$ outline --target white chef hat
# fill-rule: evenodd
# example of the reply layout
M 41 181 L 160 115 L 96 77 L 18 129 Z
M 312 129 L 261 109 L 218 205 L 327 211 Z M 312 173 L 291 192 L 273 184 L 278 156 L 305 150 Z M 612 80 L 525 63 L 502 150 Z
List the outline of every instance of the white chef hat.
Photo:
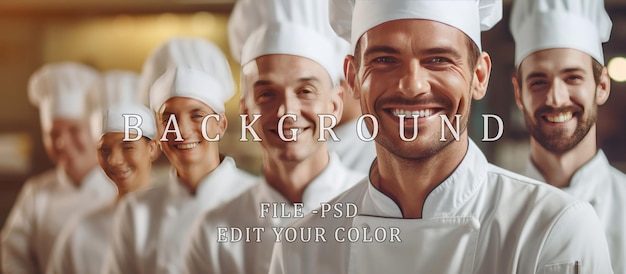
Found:
M 135 128 L 138 123 L 141 118 L 141 123 L 138 127 L 142 130 L 142 135 L 152 139 L 156 137 L 156 126 L 153 113 L 142 103 L 138 87 L 139 75 L 133 71 L 112 70 L 104 73 L 101 85 L 103 98 L 102 103 L 105 108 L 103 113 L 102 134 L 113 132 L 124 132 L 124 123 L 128 122 L 128 127 L 132 133 L 139 134 Z M 124 115 L 130 115 L 127 122 Z
M 141 103 L 140 93 L 138 88 L 139 76 L 137 73 L 131 71 L 117 70 L 111 70 L 103 73 L 101 88 L 104 90 L 100 93 L 103 94 L 102 105 L 106 107 L 125 102 L 134 102 Z
M 142 70 L 141 87 L 149 89 L 149 96 L 150 106 L 156 113 L 164 102 L 173 97 L 183 97 L 192 98 L 204 102 L 216 112 L 221 113 L 225 111 L 224 103 L 234 95 L 235 89 L 231 71 L 226 57 L 216 45 L 204 39 L 196 38 L 177 37 L 169 40 L 155 50 L 147 59 Z
M 139 134 L 136 128 L 138 127 L 141 131 L 142 136 L 144 136 L 150 139 L 154 140 L 156 136 L 156 125 L 153 112 L 144 105 L 138 102 L 119 102 L 108 107 L 105 111 L 103 117 L 103 129 L 102 134 L 113 132 L 125 132 L 125 128 L 128 127 L 129 131 L 134 134 Z
M 570 48 L 579 50 L 588 54 L 603 65 L 604 59 L 602 47 L 602 43 L 609 40 L 612 23 L 604 8 L 604 0 L 516 0 L 513 4 L 511 17 L 510 28 L 516 44 L 515 65 L 518 66 L 524 58 L 536 51 L 553 48 Z
M 284 54 L 305 57 L 318 63 L 328 72 L 334 84 L 338 85 L 343 74 L 342 70 L 344 57 L 348 53 L 349 45 L 334 33 L 329 22 L 329 13 L 328 0 L 239 0 L 235 5 L 228 24 L 229 41 L 231 48 L 231 53 L 242 66 L 259 57 L 272 54 Z
M 99 112 L 97 91 L 94 87 L 100 80 L 100 73 L 88 66 L 72 62 L 61 62 L 57 63 L 46 64 L 36 71 L 30 78 L 28 86 L 28 96 L 31 103 L 39 108 L 41 124 L 45 128 L 49 128 L 54 118 L 93 119 L 94 112 Z M 100 130 L 96 126 L 94 130 Z
M 337 0 L 329 2 L 331 14 L 330 21 L 332 26 L 338 35 L 351 42 L 353 53 L 357 43 L 361 36 L 370 29 L 385 22 L 402 19 L 425 19 L 444 23 L 460 30 L 473 40 L 481 51 L 481 44 L 480 33 L 493 27 L 502 17 L 502 0 Z

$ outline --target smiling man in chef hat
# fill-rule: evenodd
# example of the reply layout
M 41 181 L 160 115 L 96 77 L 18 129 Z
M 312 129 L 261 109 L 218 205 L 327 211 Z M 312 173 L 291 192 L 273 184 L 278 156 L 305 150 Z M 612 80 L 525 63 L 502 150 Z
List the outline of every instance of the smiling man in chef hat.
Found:
M 161 149 L 173 166 L 168 182 L 124 199 L 116 216 L 118 223 L 114 229 L 113 256 L 105 267 L 105 273 L 181 273 L 183 250 L 193 223 L 198 216 L 234 198 L 253 185 L 254 177 L 237 168 L 233 159 L 219 155 L 218 141 L 210 141 L 225 132 L 227 126 L 224 103 L 234 95 L 235 88 L 226 57 L 216 45 L 204 39 L 179 37 L 169 40 L 154 51 L 145 62 L 143 81 L 152 82 L 149 91 L 150 106 L 156 114 L 157 134 Z
M 376 1 L 368 0 L 340 0 L 331 2 L 331 22 L 336 31 L 352 43 L 353 55 L 346 57 L 345 73 L 347 81 L 360 101 L 363 113 L 378 118 L 380 131 L 376 139 L 377 157 L 370 170 L 369 177 L 331 202 L 341 204 L 353 201 L 358 207 L 358 215 L 353 218 L 324 218 L 321 214 L 311 215 L 291 225 L 303 227 L 324 227 L 335 238 L 324 243 L 280 242 L 274 249 L 270 273 L 577 273 L 612 273 L 606 241 L 600 224 L 591 206 L 551 187 L 490 165 L 482 153 L 467 136 L 467 122 L 472 99 L 481 99 L 486 92 L 491 66 L 489 55 L 481 51 L 480 32 L 493 26 L 501 17 L 501 2 L 493 0 L 468 0 L 446 1 L 411 0 Z M 419 112 L 419 134 L 416 140 L 407 142 L 398 135 L 400 114 Z M 441 132 L 441 115 L 452 121 L 459 114 L 459 141 L 452 138 L 450 132 Z M 389 237 L 393 231 L 399 231 L 396 237 Z
M 272 230 L 282 228 L 294 218 L 274 216 L 293 215 L 297 208 L 302 213 L 307 213 L 333 198 L 363 178 L 364 174 L 354 172 L 343 166 L 338 156 L 328 150 L 326 141 L 318 141 L 321 133 L 329 139 L 330 132 L 320 132 L 320 122 L 329 127 L 332 119 L 320 120 L 320 115 L 327 115 L 341 119 L 343 87 L 340 83 L 342 63 L 347 43 L 334 33 L 328 21 L 328 2 L 324 0 L 243 0 L 236 3 L 229 24 L 229 32 L 233 55 L 240 61 L 242 68 L 242 94 L 240 102 L 240 113 L 247 115 L 247 122 L 258 135 L 264 152 L 262 174 L 257 185 L 227 204 L 206 214 L 193 236 L 186 261 L 189 273 L 267 273 L 273 246 L 276 238 Z M 251 241 L 220 241 L 219 227 L 224 228 L 264 228 L 266 233 L 252 235 Z M 282 203 L 281 212 L 270 211 L 271 203 Z
M 63 227 L 71 218 L 113 199 L 115 192 L 115 188 L 98 167 L 95 145 L 96 132 L 100 130 L 98 123 L 92 122 L 99 117 L 98 97 L 93 86 L 100 81 L 100 74 L 92 68 L 78 63 L 64 62 L 44 65 L 31 76 L 28 89 L 28 95 L 31 102 L 39 107 L 44 146 L 49 157 L 57 167 L 53 170 L 48 171 L 29 180 L 25 183 L 2 231 L 2 273 L 42 273 L 47 265 L 55 240 Z
M 103 104 L 105 108 L 103 115 L 102 134 L 97 144 L 98 160 L 102 169 L 116 186 L 118 191 L 117 199 L 101 207 L 95 209 L 74 220 L 64 228 L 55 245 L 53 254 L 47 267 L 47 274 L 100 273 L 106 255 L 110 245 L 113 216 L 119 200 L 127 194 L 135 190 L 149 186 L 151 182 L 151 169 L 152 163 L 158 156 L 159 150 L 156 141 L 156 126 L 153 113 L 147 107 L 140 103 L 137 83 L 139 78 L 136 73 L 128 71 L 119 71 L 115 70 L 104 73 L 101 87 L 104 97 Z M 133 126 L 129 130 L 129 124 Z M 128 119 L 124 116 L 133 117 Z
M 602 150 L 598 149 L 596 135 L 597 109 L 607 101 L 610 91 L 610 81 L 604 62 L 602 43 L 608 41 L 612 24 L 604 8 L 603 1 L 565 0 L 528 0 L 515 2 L 512 11 L 511 28 L 516 44 L 515 64 L 517 71 L 512 80 L 515 90 L 516 103 L 524 115 L 527 127 L 530 133 L 530 159 L 523 174 L 560 188 L 575 197 L 592 204 L 604 227 L 615 273 L 626 273 L 626 216 L 621 209 L 626 208 L 626 175 L 611 166 Z

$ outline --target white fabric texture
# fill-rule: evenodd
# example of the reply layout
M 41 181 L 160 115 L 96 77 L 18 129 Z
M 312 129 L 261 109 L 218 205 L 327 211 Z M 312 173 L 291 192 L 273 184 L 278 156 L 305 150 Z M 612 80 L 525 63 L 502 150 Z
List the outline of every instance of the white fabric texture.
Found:
M 502 0 L 390 0 L 386 1 L 372 0 L 339 0 L 330 2 L 330 9 L 331 13 L 330 20 L 332 26 L 336 33 L 351 43 L 351 49 L 353 53 L 357 43 L 361 36 L 370 29 L 385 22 L 402 19 L 425 19 L 440 22 L 454 27 L 460 30 L 470 37 L 480 50 L 481 46 L 480 33 L 489 29 L 502 19 Z
M 610 165 L 604 153 L 600 150 L 592 159 L 576 171 L 572 177 L 569 186 L 561 189 L 576 198 L 591 204 L 596 212 L 603 226 L 606 235 L 612 263 L 615 273 L 626 273 L 626 215 L 623 211 L 626 206 L 626 175 Z M 526 169 L 522 174 L 534 179 L 546 181 L 529 159 Z
M 299 218 L 278 217 L 274 218 L 272 209 L 265 218 L 260 218 L 260 203 L 285 203 L 285 214 L 294 214 L 294 206 L 281 194 L 274 189 L 264 178 L 260 178 L 258 183 L 253 187 L 228 203 L 205 214 L 191 234 L 190 246 L 186 251 L 186 273 L 227 273 L 231 274 L 242 273 L 250 274 L 255 273 L 267 273 L 274 243 L 276 239 L 272 230 L 287 226 L 291 222 Z M 303 205 L 302 212 L 307 213 L 320 206 L 320 203 L 327 202 L 355 184 L 365 177 L 364 173 L 358 173 L 350 170 L 343 166 L 337 155 L 331 154 L 329 164 L 307 187 L 303 195 Z M 265 228 L 258 241 L 255 234 L 247 243 L 245 236 L 240 242 L 232 242 L 218 243 L 217 227 L 238 228 L 245 232 L 247 228 Z
M 93 93 L 100 80 L 100 74 L 92 68 L 78 63 L 67 62 L 47 64 L 38 69 L 30 78 L 28 88 L 28 94 L 30 102 L 35 106 L 39 107 L 41 116 L 53 118 L 82 118 L 91 111 L 92 106 L 99 98 Z
M 73 218 L 113 200 L 116 193 L 115 187 L 104 174 L 100 168 L 96 168 L 85 177 L 80 187 L 76 187 L 70 180 L 60 167 L 32 178 L 25 183 L 2 230 L 2 239 L 1 248 L 3 273 L 44 273 L 55 242 L 63 227 Z
M 47 129 L 51 128 L 53 120 L 58 118 L 73 119 L 85 119 L 90 121 L 92 136 L 96 139 L 100 137 L 101 124 L 101 113 L 100 98 L 98 92 L 100 91 L 98 87 L 102 81 L 100 73 L 88 66 L 72 62 L 60 62 L 47 64 L 38 69 L 29 79 L 28 88 L 28 96 L 31 103 L 35 106 L 39 108 L 40 120 L 43 129 Z
M 229 201 L 253 186 L 256 178 L 237 168 L 232 158 L 226 156 L 221 164 L 200 182 L 196 191 L 195 196 L 190 194 L 188 190 L 178 179 L 175 170 L 171 171 L 169 181 L 164 184 L 155 184 L 153 188 L 128 194 L 120 204 L 114 219 L 113 227 L 112 254 L 108 255 L 104 268 L 104 273 L 129 273 L 140 274 L 181 273 L 183 264 L 183 248 L 186 246 L 191 228 L 196 220 L 205 212 L 213 209 Z
M 101 85 L 102 103 L 105 109 L 103 113 L 102 134 L 113 132 L 125 132 L 125 126 L 129 126 L 129 132 L 133 134 L 138 134 L 135 126 L 139 127 L 143 136 L 153 139 L 156 137 L 156 125 L 153 112 L 144 105 L 141 98 L 138 85 L 139 79 L 139 75 L 130 71 L 113 70 L 106 72 L 103 76 L 103 80 Z M 125 116 L 129 117 L 125 121 Z
M 144 103 L 141 99 L 139 91 L 139 75 L 136 73 L 131 71 L 117 70 L 110 70 L 103 73 L 100 87 L 103 91 L 99 92 L 102 94 L 102 106 L 107 107 L 122 103 Z
M 329 151 L 334 151 L 340 158 L 343 165 L 353 170 L 367 174 L 373 161 L 376 157 L 375 141 L 366 142 L 360 139 L 357 134 L 357 119 L 355 119 L 333 128 L 333 129 L 340 141 L 336 142 L 331 139 L 327 141 Z M 367 128 L 364 123 L 362 133 L 364 137 L 369 138 L 372 137 L 367 130 Z
M 518 66 L 524 58 L 536 51 L 554 48 L 570 48 L 579 50 L 588 54 L 603 65 L 604 59 L 602 43 L 609 41 L 612 23 L 605 9 L 603 0 L 519 0 L 513 2 L 511 17 L 510 28 L 516 44 L 515 65 Z
M 231 71 L 226 57 L 217 45 L 207 40 L 200 38 L 176 37 L 165 42 L 150 54 L 144 64 L 140 82 L 140 90 L 149 94 L 149 100 L 151 109 L 157 112 L 165 101 L 176 96 L 197 99 L 211 107 L 215 112 L 224 113 L 224 103 L 234 95 L 235 89 Z M 176 89 L 181 87 L 185 89 Z
M 115 203 L 110 203 L 90 211 L 68 223 L 65 228 L 61 232 L 55 245 L 46 272 L 48 274 L 72 274 L 95 273 L 101 273 L 105 257 L 110 247 L 112 226 L 112 221 L 115 210 Z
M 241 0 L 236 3 L 229 21 L 228 30 L 231 53 L 242 66 L 264 55 L 277 54 L 282 54 L 300 56 L 313 60 L 326 69 L 335 86 L 339 85 L 343 75 L 343 61 L 348 51 L 349 45 L 334 33 L 329 23 L 328 0 Z
M 152 140 L 156 138 L 157 133 L 156 124 L 153 112 L 144 105 L 136 103 L 122 103 L 108 107 L 104 112 L 103 119 L 103 127 L 102 134 L 113 132 L 124 133 L 127 126 L 130 134 L 139 134 L 138 130 L 134 127 L 136 126 L 140 129 L 142 135 Z
M 323 227 L 327 232 L 327 242 L 282 242 L 275 245 L 269 273 L 447 273 L 577 273 L 612 273 L 607 245 L 602 228 L 593 209 L 588 203 L 576 200 L 565 193 L 544 184 L 490 165 L 475 143 L 471 142 L 466 156 L 454 172 L 428 195 L 424 205 L 421 219 L 402 219 L 402 213 L 394 201 L 375 188 L 367 178 L 335 199 L 331 203 L 356 203 L 359 214 L 353 218 L 322 218 L 320 214 L 312 214 L 291 225 L 302 227 Z M 361 233 L 358 241 L 337 242 L 332 235 L 340 227 L 348 228 L 355 227 Z M 375 229 L 390 231 L 397 227 L 399 240 L 392 243 L 388 233 L 385 241 L 365 242 L 364 234 L 373 238 Z M 555 268 L 561 272 L 547 272 Z M 369 229 L 366 234 L 363 229 Z

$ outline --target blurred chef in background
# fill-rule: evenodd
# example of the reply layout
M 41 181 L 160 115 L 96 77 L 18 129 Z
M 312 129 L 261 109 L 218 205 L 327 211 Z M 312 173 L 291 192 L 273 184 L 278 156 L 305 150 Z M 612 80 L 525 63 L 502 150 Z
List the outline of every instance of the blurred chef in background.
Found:
M 217 46 L 206 40 L 198 38 L 173 38 L 157 48 L 148 58 L 143 71 L 157 77 L 149 89 L 150 106 L 155 113 L 160 148 L 170 161 L 172 168 L 168 182 L 124 198 L 116 214 L 111 256 L 104 268 L 105 273 L 132 273 L 137 274 L 180 273 L 182 265 L 182 248 L 186 244 L 192 224 L 202 213 L 228 201 L 253 185 L 254 177 L 237 168 L 232 158 L 220 155 L 217 141 L 211 139 L 222 138 L 227 126 L 224 103 L 234 95 L 235 89 L 230 68 L 225 56 Z
M 242 69 L 242 94 L 240 102 L 240 113 L 247 115 L 246 122 L 257 133 L 264 152 L 262 174 L 258 184 L 230 202 L 207 213 L 193 232 L 186 260 L 188 273 L 267 273 L 275 238 L 271 230 L 283 228 L 294 218 L 280 217 L 292 213 L 298 203 L 303 213 L 307 213 L 338 195 L 366 176 L 348 169 L 334 152 L 328 150 L 327 141 L 319 141 L 320 135 L 330 140 L 330 133 L 322 131 L 321 126 L 331 127 L 331 119 L 320 119 L 321 115 L 329 115 L 341 120 L 343 90 L 341 69 L 345 50 L 349 45 L 333 32 L 328 21 L 328 0 L 239 0 L 235 7 L 229 23 L 229 32 L 234 56 L 240 61 Z M 266 231 L 250 241 L 219 241 L 218 228 L 237 228 L 243 231 L 252 228 L 262 228 Z M 281 213 L 269 210 L 269 203 L 280 203 Z M 267 205 L 267 216 L 262 217 L 262 203 Z
M 138 95 L 138 74 L 128 71 L 109 71 L 103 75 L 102 87 L 106 108 L 103 114 L 102 134 L 97 144 L 98 159 L 100 166 L 105 173 L 117 187 L 117 199 L 76 218 L 64 228 L 56 243 L 47 268 L 47 274 L 58 274 L 100 273 L 105 256 L 110 246 L 113 216 L 119 200 L 128 193 L 151 185 L 151 169 L 152 163 L 158 156 L 160 151 L 156 141 L 156 126 L 152 111 L 140 102 Z
M 95 143 L 99 135 L 101 116 L 97 91 L 94 87 L 100 80 L 100 73 L 89 67 L 78 63 L 64 62 L 44 65 L 31 76 L 28 88 L 29 99 L 34 105 L 39 107 L 44 146 L 49 157 L 57 167 L 30 179 L 25 183 L 3 228 L 1 248 L 3 273 L 43 273 L 48 262 L 54 243 L 63 227 L 71 218 L 111 201 L 115 196 L 115 188 L 98 166 Z

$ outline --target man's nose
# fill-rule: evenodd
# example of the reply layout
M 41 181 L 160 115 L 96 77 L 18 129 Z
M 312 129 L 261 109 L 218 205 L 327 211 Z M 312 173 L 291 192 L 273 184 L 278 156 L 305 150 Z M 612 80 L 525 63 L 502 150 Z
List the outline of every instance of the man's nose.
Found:
M 409 97 L 415 97 L 419 95 L 427 92 L 431 89 L 428 81 L 426 69 L 422 67 L 419 60 L 410 60 L 406 65 L 405 71 L 402 77 L 399 82 L 399 91 L 403 93 Z
M 569 99 L 569 93 L 567 87 L 565 83 L 559 79 L 555 79 L 552 83 L 548 92 L 546 99 L 546 105 L 556 108 L 564 106 Z

